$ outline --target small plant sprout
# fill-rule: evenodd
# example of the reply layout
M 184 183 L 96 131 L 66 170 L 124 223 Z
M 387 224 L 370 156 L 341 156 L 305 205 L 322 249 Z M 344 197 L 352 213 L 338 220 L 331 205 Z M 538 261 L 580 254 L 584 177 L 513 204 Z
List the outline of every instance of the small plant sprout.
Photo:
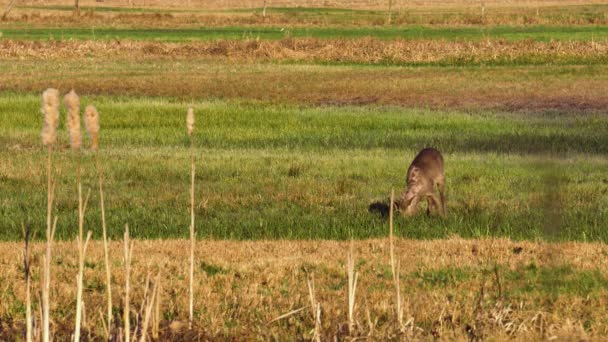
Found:
M 42 340 L 46 342 L 50 341 L 50 300 L 49 296 L 50 290 L 51 274 L 50 269 L 51 265 L 52 243 L 54 237 L 57 221 L 57 216 L 53 222 L 52 215 L 52 209 L 53 205 L 55 184 L 52 173 L 52 151 L 57 139 L 57 128 L 59 121 L 59 92 L 57 89 L 49 88 L 42 93 L 42 101 L 43 125 L 41 136 L 43 145 L 47 147 L 47 216 L 46 239 L 46 250 L 44 258 L 44 279 L 42 289 L 42 303 L 43 311 L 42 315 L 43 333 Z

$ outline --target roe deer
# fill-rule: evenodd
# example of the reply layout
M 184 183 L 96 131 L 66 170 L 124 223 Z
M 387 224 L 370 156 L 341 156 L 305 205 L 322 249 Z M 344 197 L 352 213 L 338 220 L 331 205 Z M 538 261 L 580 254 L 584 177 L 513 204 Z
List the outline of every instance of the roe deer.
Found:
M 401 212 L 407 216 L 413 216 L 417 213 L 421 201 L 427 200 L 427 215 L 434 211 L 438 211 L 441 216 L 445 217 L 447 208 L 445 194 L 445 184 L 444 163 L 443 158 L 440 152 L 433 148 L 423 148 L 414 159 L 408 169 L 407 174 L 407 191 L 396 201 L 395 205 Z M 435 192 L 435 185 L 439 192 L 439 198 Z

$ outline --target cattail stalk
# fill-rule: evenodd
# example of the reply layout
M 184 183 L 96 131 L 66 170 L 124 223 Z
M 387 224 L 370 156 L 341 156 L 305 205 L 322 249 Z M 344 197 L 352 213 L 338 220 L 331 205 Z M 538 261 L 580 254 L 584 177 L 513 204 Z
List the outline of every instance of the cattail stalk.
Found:
M 80 108 L 80 102 L 79 97 L 73 89 L 69 93 L 64 96 L 64 102 L 66 106 L 67 110 L 67 125 L 70 141 L 70 145 L 72 149 L 76 150 L 80 150 L 82 137 L 81 137 Z
M 82 298 L 84 266 L 85 257 L 87 246 L 92 232 L 89 231 L 85 242 L 83 234 L 84 216 L 90 193 L 88 192 L 86 200 L 83 203 L 82 194 L 81 169 L 81 142 L 80 103 L 79 97 L 73 89 L 64 97 L 64 102 L 67 109 L 67 125 L 70 141 L 70 147 L 78 153 L 77 170 L 78 206 L 78 235 L 77 240 L 79 267 L 77 279 L 77 292 L 76 315 L 74 335 L 74 340 L 79 342 L 80 338 L 81 324 L 83 307 Z
M 85 123 L 86 129 L 92 142 L 91 147 L 92 150 L 97 151 L 98 149 L 98 136 L 100 127 L 99 120 L 99 115 L 96 109 L 93 105 L 90 105 L 85 108 Z
M 43 145 L 47 147 L 47 216 L 46 239 L 46 250 L 44 260 L 44 277 L 42 289 L 42 295 L 43 315 L 42 319 L 43 329 L 43 341 L 48 342 L 50 339 L 50 300 L 49 296 L 50 290 L 50 274 L 52 247 L 53 240 L 57 222 L 57 216 L 52 224 L 52 211 L 55 185 L 52 176 L 52 150 L 57 138 L 57 128 L 59 121 L 59 92 L 57 89 L 49 88 L 42 93 L 42 101 L 43 125 L 41 136 Z
M 194 295 L 193 291 L 194 275 L 194 260 L 195 238 L 195 224 L 194 201 L 195 164 L 193 139 L 194 123 L 195 124 L 193 107 L 190 107 L 187 112 L 187 129 L 190 140 L 191 170 L 190 204 L 190 212 L 191 216 L 190 229 L 190 259 L 189 282 L 189 329 L 192 329 L 193 317 L 193 300 Z
M 129 243 L 129 230 L 128 225 L 125 225 L 124 242 L 124 254 L 125 276 L 125 293 L 124 316 L 124 326 L 125 342 L 130 342 L 130 301 L 129 297 L 130 285 L 130 269 L 132 257 L 133 242 Z
M 93 105 L 90 105 L 85 108 L 85 126 L 88 134 L 91 139 L 91 148 L 95 153 L 95 159 L 98 178 L 98 183 L 100 198 L 100 203 L 103 241 L 104 255 L 104 260 L 106 271 L 107 306 L 107 321 L 108 331 L 111 330 L 113 317 L 112 312 L 111 270 L 111 266 L 109 260 L 108 243 L 105 214 L 105 204 L 103 186 L 103 169 L 102 171 L 99 151 L 98 136 L 100 127 L 99 120 L 99 113 Z

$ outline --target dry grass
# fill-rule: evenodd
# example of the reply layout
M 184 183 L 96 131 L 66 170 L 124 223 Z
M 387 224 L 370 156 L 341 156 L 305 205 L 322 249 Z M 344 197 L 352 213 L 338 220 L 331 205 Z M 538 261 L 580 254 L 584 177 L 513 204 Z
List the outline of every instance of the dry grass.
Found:
M 400 330 L 393 313 L 394 293 L 390 268 L 388 240 L 367 240 L 354 242 L 359 278 L 356 299 L 368 313 L 358 310 L 353 313 L 354 335 L 366 335 L 371 331 L 372 337 L 382 339 L 405 334 L 416 339 L 433 337 L 461 340 L 477 336 L 494 336 L 499 340 L 510 338 L 572 337 L 598 339 L 607 333 L 606 308 L 608 296 L 605 290 L 587 297 L 570 294 L 550 295 L 532 292 L 519 296 L 508 280 L 501 280 L 503 290 L 510 290 L 513 297 L 496 298 L 497 285 L 483 275 L 489 260 L 495 260 L 503 273 L 534 263 L 539 268 L 569 264 L 576 272 L 597 271 L 606 276 L 605 258 L 606 248 L 600 244 L 567 243 L 556 245 L 505 240 L 465 240 L 453 238 L 448 240 L 426 241 L 396 240 L 404 290 L 407 294 L 404 304 L 405 328 Z M 321 304 L 322 318 L 319 330 L 324 339 L 334 336 L 342 339 L 348 331 L 347 285 L 343 257 L 348 249 L 348 242 L 318 241 L 235 242 L 231 241 L 197 241 L 196 258 L 201 276 L 196 278 L 196 297 L 205 302 L 205 309 L 195 311 L 194 331 L 186 333 L 188 313 L 188 268 L 182 265 L 189 252 L 189 241 L 141 241 L 137 240 L 131 270 L 131 303 L 143 302 L 145 283 L 150 274 L 162 270 L 161 310 L 163 318 L 160 334 L 166 338 L 191 334 L 220 339 L 227 337 L 281 339 L 295 336 L 312 337 L 316 319 L 307 310 L 271 324 L 267 323 L 286 312 L 310 305 L 310 295 L 307 285 L 307 271 L 315 274 L 315 301 Z M 20 259 L 23 244 L 19 241 L 0 244 L 0 264 L 3 268 L 0 313 L 4 337 L 20 335 L 24 330 L 24 314 L 16 310 L 25 297 Z M 69 332 L 74 318 L 72 305 L 76 290 L 73 284 L 78 262 L 74 242 L 59 242 L 55 247 L 52 290 L 54 297 L 51 313 L 58 338 Z M 88 308 L 102 307 L 106 297 L 103 289 L 104 269 L 101 262 L 90 261 L 85 269 L 86 288 L 84 299 Z M 410 276 L 419 272 L 433 272 L 451 267 L 471 270 L 472 278 L 444 286 L 431 286 Z M 110 244 L 115 299 L 124 298 L 125 277 L 121 257 L 122 241 Z M 33 287 L 38 286 L 44 244 L 32 244 Z M 84 335 L 103 336 L 99 315 L 90 314 L 83 328 Z M 102 242 L 91 242 L 89 260 L 103 260 Z
M 259 8 L 263 7 L 263 1 L 257 0 L 189 0 L 185 1 L 169 0 L 135 0 L 129 3 L 123 0 L 104 0 L 103 6 L 120 7 L 150 7 L 170 9 L 182 8 L 211 9 L 254 8 Z M 371 9 L 386 9 L 388 2 L 380 0 L 308 0 L 304 1 L 298 0 L 273 0 L 268 2 L 268 6 L 275 7 L 315 7 Z M 514 0 L 507 1 L 500 0 L 484 0 L 486 7 L 528 7 L 566 5 L 595 4 L 606 3 L 601 0 Z M 449 8 L 467 6 L 478 6 L 479 2 L 468 0 L 428 0 L 424 1 L 394 1 L 394 8 Z M 54 5 L 73 6 L 73 2 L 68 0 L 46 0 L 44 5 Z M 38 1 L 24 1 L 25 4 L 38 4 Z
M 405 40 L 392 40 L 388 41 L 371 38 L 355 39 L 333 39 L 287 38 L 277 41 L 266 41 L 248 40 L 244 41 L 224 40 L 190 43 L 165 43 L 126 41 L 18 41 L 4 40 L 0 41 L 0 58 L 37 59 L 70 59 L 120 57 L 138 58 L 167 57 L 180 59 L 201 58 L 223 58 L 229 61 L 286 62 L 306 62 L 384 64 L 460 64 L 498 63 L 502 64 L 525 63 L 557 63 L 568 61 L 583 64 L 587 61 L 603 62 L 608 51 L 608 41 L 582 42 L 552 42 L 489 40 L 479 41 Z
M 607 70 L 604 66 L 526 66 L 469 68 L 433 67 L 368 67 L 301 65 L 284 65 L 232 62 L 219 63 L 215 61 L 197 59 L 176 61 L 169 59 L 118 59 L 91 58 L 75 61 L 12 60 L 2 71 L 4 83 L 0 84 L 0 90 L 37 92 L 52 83 L 61 89 L 77 88 L 81 94 L 91 95 L 144 96 L 169 96 L 187 100 L 212 98 L 257 100 L 276 103 L 301 103 L 309 105 L 347 105 L 388 104 L 413 107 L 496 109 L 515 111 L 536 111 L 553 110 L 566 113 L 593 111 L 604 111 L 608 106 L 608 94 L 603 90 L 608 87 Z

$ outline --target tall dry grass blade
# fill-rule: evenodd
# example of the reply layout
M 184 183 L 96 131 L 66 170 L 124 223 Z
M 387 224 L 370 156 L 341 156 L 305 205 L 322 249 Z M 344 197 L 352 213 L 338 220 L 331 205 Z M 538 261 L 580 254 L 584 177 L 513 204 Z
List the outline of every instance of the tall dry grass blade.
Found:
M 42 323 L 43 331 L 42 338 L 44 342 L 50 341 L 50 292 L 51 272 L 50 272 L 52 248 L 52 240 L 57 221 L 56 217 L 54 225 L 52 223 L 52 210 L 55 186 L 53 181 L 52 170 L 52 149 L 57 139 L 57 128 L 59 121 L 59 90 L 50 88 L 43 92 L 42 97 L 43 126 L 41 136 L 43 145 L 47 147 L 47 216 L 46 239 L 46 247 L 44 263 L 44 278 L 42 288 L 42 300 L 43 312 Z
M 195 119 L 194 115 L 194 111 L 192 107 L 189 107 L 187 111 L 187 116 L 186 120 L 187 126 L 187 131 L 189 136 L 192 136 L 194 129 Z
M 161 282 L 160 271 L 159 274 L 156 285 L 157 285 L 157 291 L 155 301 L 155 306 L 154 319 L 152 329 L 152 336 L 154 340 L 158 340 L 159 336 L 159 328 L 161 317 L 160 306 L 162 290 L 162 286 Z
M 106 272 L 107 306 L 107 320 L 108 330 L 111 330 L 113 318 L 112 309 L 112 297 L 111 274 L 111 266 L 109 260 L 108 242 L 105 212 L 105 203 L 103 187 L 103 171 L 101 165 L 98 140 L 99 130 L 100 130 L 99 115 L 96 109 L 93 105 L 88 105 L 85 109 L 85 126 L 89 136 L 92 139 L 91 148 L 95 153 L 95 160 L 98 179 L 98 185 L 100 197 L 100 204 L 102 228 L 104 255 L 104 261 Z
M 91 231 L 88 231 L 85 243 L 82 242 L 82 237 L 78 237 L 79 259 L 79 269 L 77 279 L 77 294 L 76 317 L 75 324 L 74 341 L 80 341 L 80 334 L 82 321 L 82 317 L 84 309 L 84 304 L 82 300 L 83 283 L 84 269 L 84 265 L 86 252 L 92 233 Z M 82 210 L 81 216 L 84 216 L 84 207 Z M 87 198 L 88 201 L 88 195 Z
M 130 287 L 130 277 L 132 253 L 133 244 L 129 239 L 129 229 L 128 224 L 125 225 L 124 242 L 124 255 L 125 277 L 125 292 L 124 315 L 124 332 L 125 342 L 129 342 L 131 340 L 130 335 L 130 301 L 129 297 Z
M 105 321 L 103 311 L 102 313 L 101 307 L 98 312 L 102 323 L 102 327 L 107 340 L 109 340 L 110 332 L 108 326 Z
M 355 267 L 355 263 L 353 253 L 353 241 L 351 238 L 347 262 L 348 288 L 348 315 L 349 333 L 354 333 L 355 323 L 354 315 L 355 307 L 356 290 L 358 275 L 358 273 L 354 271 Z
M 391 267 L 393 278 L 394 278 L 395 271 L 394 250 L 393 232 L 394 212 L 394 189 L 391 189 L 390 205 L 389 212 L 389 243 L 390 257 Z
M 31 231 L 30 227 L 22 224 L 23 234 L 24 234 L 25 246 L 23 256 L 24 269 L 26 286 L 26 342 L 32 342 L 32 324 L 31 301 L 31 284 L 30 261 L 30 248 L 29 244 L 31 236 Z
M 108 241 L 106 224 L 105 213 L 105 203 L 103 187 L 103 176 L 100 159 L 99 152 L 97 149 L 95 155 L 98 178 L 98 185 L 100 197 L 100 204 L 102 227 L 102 232 L 104 255 L 104 261 L 106 273 L 107 310 L 107 318 L 108 330 L 111 330 L 113 317 L 112 310 L 112 295 L 111 272 L 111 267 L 109 259 Z
M 193 286 L 194 282 L 194 260 L 195 238 L 195 224 L 194 201 L 195 168 L 194 152 L 193 139 L 192 134 L 194 130 L 194 112 L 192 107 L 189 107 L 187 114 L 187 128 L 190 139 L 191 169 L 190 205 L 191 222 L 190 223 L 190 258 L 189 281 L 189 329 L 192 329 L 194 292 Z
M 275 318 L 268 322 L 268 324 L 270 324 L 285 318 L 289 317 L 302 311 L 308 308 L 308 306 L 304 306 L 304 307 L 299 308 L 291 311 L 287 313 Z
M 99 113 L 93 105 L 88 105 L 85 109 L 85 126 L 88 134 L 91 139 L 91 149 L 97 152 L 98 148 L 98 136 L 100 128 L 99 119 Z
M 157 294 L 158 283 L 160 276 L 160 270 L 154 284 L 152 291 L 151 298 L 144 300 L 147 304 L 141 331 L 140 342 L 146 342 L 148 326 L 150 318 Z
M 320 303 L 317 303 L 315 296 L 314 274 L 310 274 L 307 278 L 307 282 L 312 312 L 312 316 L 315 322 L 315 326 L 314 327 L 312 340 L 318 342 L 320 341 L 321 311 Z
M 389 215 L 389 240 L 390 258 L 392 275 L 393 279 L 393 283 L 395 287 L 396 297 L 396 315 L 400 330 L 404 329 L 403 328 L 403 315 L 402 302 L 400 288 L 400 261 L 395 262 L 394 241 L 393 224 L 394 226 L 394 189 L 392 189 L 391 193 Z
M 81 134 L 80 109 L 80 102 L 79 97 L 73 89 L 69 93 L 64 96 L 64 102 L 67 109 L 67 125 L 70 141 L 70 145 L 72 149 L 79 150 L 81 146 L 81 141 L 82 139 Z
M 320 303 L 317 303 L 317 306 L 315 316 L 315 325 L 313 335 L 313 340 L 316 342 L 321 342 L 321 335 L 320 331 L 321 325 L 321 307 Z

